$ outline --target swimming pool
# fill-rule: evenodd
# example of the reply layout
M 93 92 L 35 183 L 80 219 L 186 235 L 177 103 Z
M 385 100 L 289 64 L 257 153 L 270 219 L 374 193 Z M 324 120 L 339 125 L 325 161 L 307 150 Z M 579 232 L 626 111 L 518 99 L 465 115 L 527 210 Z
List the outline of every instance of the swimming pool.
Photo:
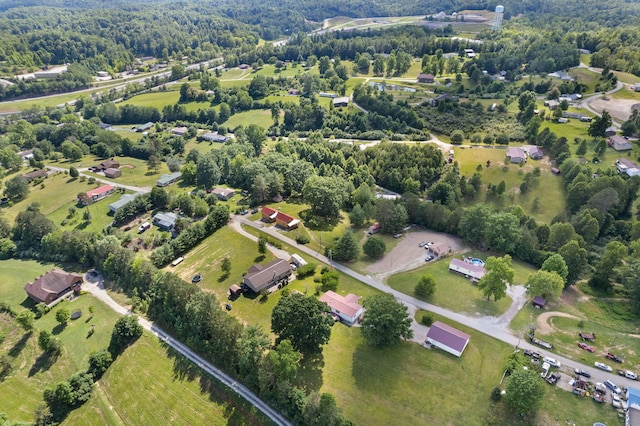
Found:
M 473 258 L 469 261 L 474 265 L 484 267 L 485 263 L 485 262 L 480 259 L 476 258 Z

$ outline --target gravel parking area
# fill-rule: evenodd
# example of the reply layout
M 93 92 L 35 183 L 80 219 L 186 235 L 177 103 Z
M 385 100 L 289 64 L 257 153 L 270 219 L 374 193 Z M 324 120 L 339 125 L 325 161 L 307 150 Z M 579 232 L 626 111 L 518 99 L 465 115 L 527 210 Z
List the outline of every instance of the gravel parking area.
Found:
M 384 278 L 397 273 L 410 270 L 418 267 L 424 264 L 426 256 L 430 253 L 423 247 L 419 247 L 420 242 L 425 242 L 444 243 L 450 246 L 453 254 L 463 253 L 469 249 L 463 244 L 461 239 L 445 233 L 423 230 L 412 229 L 401 238 L 401 240 L 392 251 L 379 260 L 368 267 L 367 271 L 379 278 Z

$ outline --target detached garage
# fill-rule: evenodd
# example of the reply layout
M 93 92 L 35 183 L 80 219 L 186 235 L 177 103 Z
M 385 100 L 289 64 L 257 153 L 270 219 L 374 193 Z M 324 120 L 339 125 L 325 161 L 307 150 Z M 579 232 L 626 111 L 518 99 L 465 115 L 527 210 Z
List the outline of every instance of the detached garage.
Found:
M 430 328 L 427 335 L 426 342 L 432 345 L 456 356 L 460 357 L 468 344 L 470 337 L 469 335 L 439 321 L 435 321 Z

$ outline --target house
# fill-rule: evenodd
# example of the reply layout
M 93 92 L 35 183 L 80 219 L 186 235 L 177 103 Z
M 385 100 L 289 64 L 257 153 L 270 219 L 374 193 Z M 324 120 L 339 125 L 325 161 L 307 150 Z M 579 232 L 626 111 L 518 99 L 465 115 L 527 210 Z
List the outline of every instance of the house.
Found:
M 122 176 L 122 172 L 118 169 L 114 168 L 107 168 L 109 169 L 105 169 L 104 172 L 105 177 L 114 179 L 119 177 Z
M 640 92 L 640 83 L 636 83 L 633 87 L 633 90 L 636 92 Z
M 443 242 L 433 243 L 429 248 L 429 252 L 430 250 L 435 256 L 439 258 L 445 256 L 451 252 L 451 247 L 447 244 Z
M 28 161 L 32 158 L 34 157 L 33 151 L 31 150 L 27 150 L 19 152 L 18 151 L 18 155 L 24 160 L 22 161 Z
M 460 357 L 467 346 L 470 339 L 469 335 L 439 321 L 435 321 L 432 325 L 427 333 L 426 342 L 432 345 L 456 356 Z
M 531 147 L 529 150 L 529 157 L 532 159 L 538 160 L 543 158 L 543 153 L 541 149 L 537 147 Z
M 348 106 L 349 102 L 349 97 L 337 97 L 332 100 L 334 108 L 335 107 L 344 107 Z
M 564 100 L 568 102 L 574 102 L 580 99 L 582 99 L 582 95 L 577 93 L 573 93 L 575 94 L 563 94 L 557 99 L 561 102 Z
M 105 160 L 101 163 L 99 165 L 93 166 L 93 171 L 98 172 L 103 171 L 107 169 L 117 169 L 121 166 L 119 162 L 112 159 L 107 159 L 109 160 Z
M 244 70 L 248 69 L 251 67 L 247 64 L 243 63 L 238 66 L 239 69 Z
M 609 126 L 605 131 L 605 135 L 608 137 L 615 136 L 617 133 L 618 129 L 614 126 Z
M 115 188 L 110 185 L 104 185 L 99 187 L 82 194 L 78 197 L 78 201 L 84 205 L 88 205 L 96 202 L 107 197 L 115 192 Z
M 117 201 L 109 205 L 109 208 L 112 213 L 116 212 L 134 199 L 139 194 L 125 194 Z
M 102 130 L 112 131 L 113 129 L 112 125 L 104 123 L 100 123 L 98 124 L 99 128 L 104 129 Z
M 559 102 L 555 100 L 547 100 L 545 101 L 544 102 L 544 106 L 548 107 L 549 109 L 549 110 L 553 111 L 557 109 L 559 106 Z
M 616 161 L 616 167 L 619 173 L 625 174 L 629 176 L 635 176 L 640 175 L 640 169 L 637 164 L 633 162 L 626 158 L 618 158 Z
M 288 279 L 291 275 L 291 265 L 285 260 L 279 259 L 264 265 L 260 265 L 256 264 L 251 267 L 243 278 L 243 285 L 245 286 L 254 292 L 257 293 L 283 281 L 288 282 Z
M 536 308 L 538 309 L 542 309 L 546 306 L 547 300 L 540 296 L 536 296 L 532 301 L 532 305 Z
M 640 425 L 640 390 L 628 386 L 626 396 L 628 407 L 626 414 L 625 421 L 625 426 L 633 426 Z
M 187 127 L 183 126 L 179 127 L 175 127 L 171 129 L 171 131 L 172 135 L 177 136 L 183 136 L 187 133 L 188 129 Z
M 421 74 L 418 75 L 418 82 L 421 83 L 426 83 L 430 84 L 434 83 L 435 79 L 434 75 L 421 73 Z
M 287 230 L 297 229 L 300 221 L 294 217 L 268 207 L 263 207 L 261 211 L 263 221 L 271 223 L 275 222 L 277 226 L 279 226 Z
M 319 301 L 327 304 L 331 310 L 331 312 L 339 317 L 345 323 L 349 325 L 355 324 L 364 312 L 363 306 L 358 303 L 360 298 L 353 294 L 347 294 L 346 296 L 342 296 L 332 291 L 328 291 L 319 298 Z
M 41 303 L 49 304 L 68 293 L 72 291 L 79 291 L 81 284 L 83 280 L 82 276 L 76 274 L 68 273 L 62 270 L 55 269 L 42 275 L 31 283 L 27 283 L 24 288 L 28 296 L 36 303 Z
M 557 119 L 557 123 L 561 124 L 565 124 L 569 122 L 569 119 L 562 117 Z
M 204 134 L 200 136 L 200 139 L 204 141 L 213 142 L 223 143 L 227 141 L 229 139 L 227 136 L 221 135 L 217 133 L 213 133 L 209 132 Z
M 29 182 L 39 178 L 43 178 L 47 176 L 47 170 L 45 169 L 41 169 L 29 173 L 23 174 L 22 177 L 26 179 Z
M 447 93 L 443 93 L 429 100 L 431 106 L 437 106 L 440 101 L 444 101 L 448 100 L 455 101 L 457 100 L 457 98 Z
M 177 218 L 177 214 L 170 212 L 166 213 L 158 213 L 153 216 L 153 224 L 159 228 L 164 231 L 168 231 L 168 232 L 172 231 L 175 225 Z
M 137 127 L 136 132 L 142 132 L 149 131 L 154 125 L 154 123 L 152 122 L 148 122 L 146 123 L 141 125 Z
M 298 96 L 299 94 L 299 93 L 298 89 L 293 89 L 293 88 L 288 90 L 288 94 L 292 96 Z
M 470 278 L 474 282 L 478 281 L 486 274 L 486 270 L 483 266 L 475 265 L 457 258 L 453 258 L 450 263 L 449 267 L 449 271 L 453 271 L 461 274 L 465 276 L 465 278 Z
M 339 95 L 335 94 L 324 92 L 319 92 L 318 95 L 320 97 L 333 98 L 337 98 L 338 96 Z
M 522 148 L 514 147 L 510 147 L 507 149 L 506 158 L 510 159 L 511 163 L 519 164 L 520 163 L 526 162 L 526 155 L 523 149 Z
M 623 136 L 614 135 L 609 137 L 608 141 L 608 145 L 612 148 L 617 151 L 631 150 L 633 147 L 631 143 Z
M 157 185 L 159 187 L 165 187 L 177 182 L 178 181 L 182 178 L 182 173 L 178 172 L 174 172 L 176 173 L 167 174 L 163 174 L 159 180 L 158 178 Z
M 223 201 L 227 201 L 235 195 L 235 191 L 233 189 L 225 188 L 216 188 L 211 192 L 215 195 L 216 195 L 219 200 Z

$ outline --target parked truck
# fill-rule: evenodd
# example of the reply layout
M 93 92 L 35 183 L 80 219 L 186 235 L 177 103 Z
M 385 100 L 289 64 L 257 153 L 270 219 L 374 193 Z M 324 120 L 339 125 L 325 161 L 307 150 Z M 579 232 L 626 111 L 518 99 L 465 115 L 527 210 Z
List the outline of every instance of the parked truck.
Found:
M 530 339 L 532 343 L 542 347 L 546 349 L 553 349 L 553 345 L 552 344 L 545 341 L 537 338 L 533 336 L 530 336 Z

